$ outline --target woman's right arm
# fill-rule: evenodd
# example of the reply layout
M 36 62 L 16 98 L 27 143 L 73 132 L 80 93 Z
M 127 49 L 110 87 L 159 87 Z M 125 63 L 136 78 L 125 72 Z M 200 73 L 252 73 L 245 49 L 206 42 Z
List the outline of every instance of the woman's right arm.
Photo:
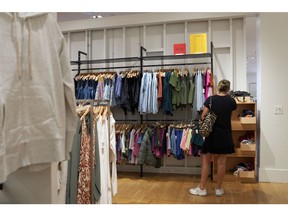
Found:
M 205 105 L 201 116 L 201 120 L 204 120 L 205 117 L 208 113 L 209 110 Z

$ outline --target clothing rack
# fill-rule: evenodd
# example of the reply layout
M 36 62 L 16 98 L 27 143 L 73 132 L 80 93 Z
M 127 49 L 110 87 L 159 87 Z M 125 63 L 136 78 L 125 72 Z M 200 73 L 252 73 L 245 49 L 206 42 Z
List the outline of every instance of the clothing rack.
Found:
M 108 59 L 88 60 L 81 60 L 81 54 L 86 55 L 88 54 L 78 50 L 78 61 L 71 61 L 71 65 L 78 65 L 78 69 L 72 69 L 72 71 L 77 71 L 77 76 L 82 72 L 80 71 L 95 70 L 115 69 L 130 68 L 140 68 L 141 75 L 143 72 L 143 67 L 152 67 L 179 66 L 184 65 L 182 66 L 193 65 L 210 65 L 211 69 L 212 77 L 213 75 L 213 42 L 210 42 L 210 53 L 189 54 L 179 55 L 172 55 L 150 56 L 144 56 L 144 52 L 148 52 L 146 48 L 140 45 L 140 57 L 115 58 Z M 162 60 L 162 61 L 169 60 L 176 60 L 197 59 L 205 58 L 209 61 L 197 62 L 174 63 L 168 64 L 151 64 L 145 65 L 144 63 L 145 61 Z M 86 64 L 84 65 L 89 65 L 105 63 L 118 63 L 121 62 L 133 62 L 140 63 L 140 65 L 132 66 L 123 66 L 101 67 L 97 68 L 93 67 L 89 68 L 81 68 L 81 65 Z M 143 177 L 143 165 L 140 165 L 140 176 Z M 143 115 L 140 115 L 140 124 L 144 123 L 143 122 Z M 213 178 L 212 163 L 211 161 L 211 181 Z M 130 121 L 135 121 L 134 119 Z
M 142 46 L 140 48 L 141 71 L 143 75 L 143 68 L 146 67 L 156 67 L 167 66 L 194 65 L 199 65 L 210 64 L 211 66 L 211 72 L 213 77 L 213 51 L 214 45 L 213 47 L 213 42 L 210 42 L 210 53 L 194 54 L 174 55 L 151 56 L 145 56 L 144 58 L 144 52 L 147 52 L 147 49 Z M 169 64 L 164 64 L 166 63 L 160 64 L 144 65 L 143 63 L 144 61 L 159 60 L 165 61 L 166 60 L 186 59 L 192 59 L 194 58 L 209 58 L 209 61 L 191 63 Z M 211 180 L 213 180 L 213 163 L 211 160 L 210 167 L 210 172 Z M 143 175 L 143 165 L 141 165 L 141 178 Z M 141 123 L 143 123 L 143 118 L 141 114 Z
M 108 100 L 103 100 L 85 99 L 80 99 L 76 100 L 76 103 L 89 103 L 90 107 L 89 106 L 90 118 L 90 124 L 93 124 L 94 119 L 93 116 L 93 107 L 100 106 L 107 106 L 108 112 L 108 125 L 109 123 L 108 129 L 109 139 L 110 137 L 110 101 Z M 94 141 L 91 137 L 90 142 L 90 160 L 91 168 L 90 166 L 91 177 L 95 176 L 94 175 L 94 157 L 95 159 L 93 152 L 94 145 L 93 141 Z M 91 204 L 94 202 L 93 197 L 93 182 L 91 179 L 90 189 L 91 197 L 90 195 L 91 200 Z M 110 138 L 109 140 L 109 147 L 110 145 Z M 91 126 L 90 129 L 92 128 Z M 91 131 L 90 132 L 91 134 Z

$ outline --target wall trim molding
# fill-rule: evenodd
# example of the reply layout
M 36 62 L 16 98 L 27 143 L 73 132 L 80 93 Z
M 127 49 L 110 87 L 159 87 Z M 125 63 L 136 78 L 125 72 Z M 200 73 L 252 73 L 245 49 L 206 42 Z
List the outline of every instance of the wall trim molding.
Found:
M 259 182 L 273 182 L 284 183 L 288 183 L 288 169 L 280 169 L 264 168 L 260 168 L 259 171 Z

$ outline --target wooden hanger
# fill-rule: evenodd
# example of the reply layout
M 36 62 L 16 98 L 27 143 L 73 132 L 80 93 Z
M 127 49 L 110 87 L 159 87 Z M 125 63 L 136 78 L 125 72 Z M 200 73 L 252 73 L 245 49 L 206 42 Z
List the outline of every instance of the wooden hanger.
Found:
M 87 107 L 84 113 L 84 114 L 81 115 L 80 120 L 83 120 L 90 111 L 90 107 L 91 106 Z
M 107 115 L 108 109 L 105 105 L 105 107 L 103 106 L 102 112 L 101 117 L 102 115 L 102 123 L 104 123 L 106 119 Z

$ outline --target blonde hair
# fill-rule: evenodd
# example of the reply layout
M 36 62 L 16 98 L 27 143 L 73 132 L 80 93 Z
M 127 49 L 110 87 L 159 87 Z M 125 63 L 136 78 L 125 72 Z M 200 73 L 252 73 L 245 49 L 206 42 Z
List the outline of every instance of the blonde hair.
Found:
M 225 79 L 224 79 L 220 81 L 219 80 L 218 87 L 218 92 L 222 92 L 227 93 L 230 91 L 230 81 Z

